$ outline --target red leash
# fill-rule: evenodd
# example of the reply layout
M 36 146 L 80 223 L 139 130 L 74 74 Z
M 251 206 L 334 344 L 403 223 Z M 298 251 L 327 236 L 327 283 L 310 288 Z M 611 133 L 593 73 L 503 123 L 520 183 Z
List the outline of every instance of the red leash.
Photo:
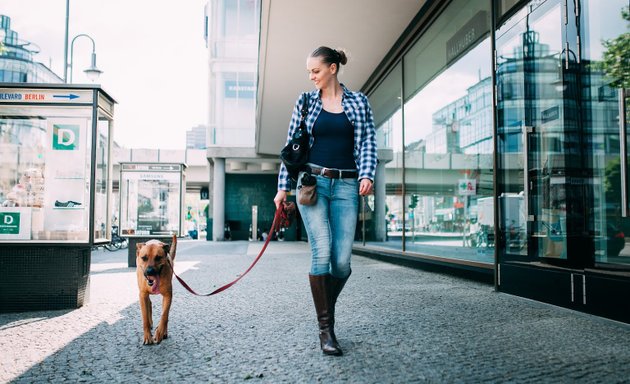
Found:
M 196 292 L 181 278 L 177 275 L 173 268 L 173 273 L 182 286 L 188 290 L 191 293 L 198 296 L 210 296 L 221 292 L 229 288 L 235 284 L 248 273 L 250 272 L 259 260 L 265 251 L 274 232 L 278 231 L 283 227 L 287 227 L 291 224 L 292 217 L 295 212 L 295 207 L 294 203 L 289 203 L 283 202 L 277 209 L 268 235 L 260 252 L 253 262 L 246 271 L 233 281 L 207 294 L 200 294 Z

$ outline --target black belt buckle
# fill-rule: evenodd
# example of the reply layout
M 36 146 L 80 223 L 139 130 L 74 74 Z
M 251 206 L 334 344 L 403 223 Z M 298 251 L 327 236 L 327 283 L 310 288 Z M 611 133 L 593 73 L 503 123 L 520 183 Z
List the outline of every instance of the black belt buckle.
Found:
M 337 169 L 333 169 L 324 167 L 322 168 L 312 168 L 311 171 L 312 174 L 320 175 L 327 178 L 334 179 L 349 178 L 356 177 L 356 171 L 343 170 Z
M 320 174 L 325 177 L 329 178 L 334 179 L 340 178 L 340 171 L 324 167 L 320 170 Z

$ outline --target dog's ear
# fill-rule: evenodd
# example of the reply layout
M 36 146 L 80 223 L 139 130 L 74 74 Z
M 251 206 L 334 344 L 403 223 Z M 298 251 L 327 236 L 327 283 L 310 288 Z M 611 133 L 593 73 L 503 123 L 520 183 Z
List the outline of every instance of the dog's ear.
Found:
M 163 244 L 162 247 L 165 253 L 165 254 L 169 254 L 170 250 L 170 244 Z
M 173 260 L 175 259 L 177 247 L 177 237 L 174 233 L 173 235 L 171 245 L 171 255 L 170 255 Z
M 144 243 L 136 243 L 136 257 L 140 256 L 140 250 L 141 250 L 143 246 L 144 248 Z

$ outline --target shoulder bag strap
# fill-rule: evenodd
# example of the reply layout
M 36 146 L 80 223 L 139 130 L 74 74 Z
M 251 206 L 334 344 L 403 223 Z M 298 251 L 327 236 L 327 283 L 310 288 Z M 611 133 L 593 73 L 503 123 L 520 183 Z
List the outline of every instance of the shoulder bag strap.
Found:
M 306 91 L 302 96 L 302 101 L 301 118 L 301 122 L 305 122 L 306 118 L 308 114 L 308 97 L 309 95 Z

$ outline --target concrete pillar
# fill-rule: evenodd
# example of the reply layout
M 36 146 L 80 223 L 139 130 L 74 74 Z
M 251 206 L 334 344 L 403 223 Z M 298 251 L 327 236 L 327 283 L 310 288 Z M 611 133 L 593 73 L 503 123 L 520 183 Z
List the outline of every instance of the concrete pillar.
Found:
M 225 158 L 213 158 L 214 167 L 214 172 L 212 176 L 213 182 L 213 187 L 212 191 L 213 201 L 212 213 L 213 217 L 212 238 L 213 241 L 224 241 L 225 211 Z
M 385 162 L 379 162 L 377 166 L 375 179 L 374 182 L 374 192 L 375 196 L 374 203 L 374 214 L 375 236 L 376 241 L 386 241 L 386 176 Z
M 206 235 L 206 240 L 211 241 L 213 237 L 213 220 L 214 198 L 214 164 L 210 157 L 208 160 L 208 205 L 207 218 L 206 225 L 207 223 Z

